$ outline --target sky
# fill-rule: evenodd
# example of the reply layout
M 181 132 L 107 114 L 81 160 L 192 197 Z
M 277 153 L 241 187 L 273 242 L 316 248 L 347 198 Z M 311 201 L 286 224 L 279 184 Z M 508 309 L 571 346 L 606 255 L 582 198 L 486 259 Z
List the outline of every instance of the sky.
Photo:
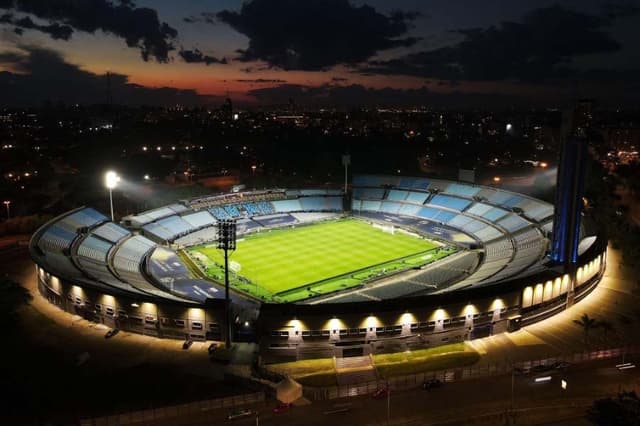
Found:
M 608 105 L 637 105 L 640 75 L 640 0 L 364 0 L 136 0 L 0 0 L 0 104 L 38 104 L 48 99 L 70 103 L 98 103 L 106 100 L 107 72 L 113 100 L 119 103 L 182 104 L 214 104 L 228 97 L 243 105 L 295 102 L 305 104 L 354 104 L 397 105 L 433 104 L 456 105 L 518 104 L 555 105 L 586 97 L 595 98 Z

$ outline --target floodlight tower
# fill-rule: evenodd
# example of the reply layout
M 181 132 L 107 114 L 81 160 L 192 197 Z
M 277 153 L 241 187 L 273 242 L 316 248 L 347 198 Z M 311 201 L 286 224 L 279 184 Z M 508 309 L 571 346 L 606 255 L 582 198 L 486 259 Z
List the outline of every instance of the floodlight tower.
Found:
M 346 154 L 342 155 L 342 163 L 344 167 L 345 174 L 344 177 L 345 177 L 344 182 L 344 191 L 345 195 L 347 193 L 348 185 L 348 167 L 351 163 L 351 157 L 349 154 Z
M 108 171 L 105 175 L 105 184 L 109 192 L 110 207 L 111 215 L 111 220 L 114 221 L 114 213 L 112 193 L 113 189 L 117 186 L 117 184 L 120 180 L 120 178 L 115 171 Z
M 7 200 L 3 201 L 3 203 L 5 205 L 7 212 L 7 219 L 10 219 L 10 206 L 11 202 L 10 200 Z
M 229 279 L 228 256 L 228 251 L 235 251 L 236 247 L 236 224 L 234 219 L 222 219 L 217 221 L 218 237 L 217 248 L 224 251 L 225 292 L 225 310 L 226 330 L 225 345 L 228 350 L 231 346 L 231 325 L 232 321 L 231 316 L 231 307 L 229 295 Z

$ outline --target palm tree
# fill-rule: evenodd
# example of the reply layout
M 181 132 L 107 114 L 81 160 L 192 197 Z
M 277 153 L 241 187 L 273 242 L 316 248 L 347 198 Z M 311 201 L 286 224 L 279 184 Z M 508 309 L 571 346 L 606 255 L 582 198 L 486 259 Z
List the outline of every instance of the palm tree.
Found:
M 608 335 L 612 332 L 614 332 L 615 328 L 611 322 L 606 320 L 602 320 L 598 322 L 597 327 L 601 328 L 603 330 L 605 341 L 607 340 Z
M 577 320 L 573 320 L 574 323 L 582 327 L 584 331 L 584 342 L 588 350 L 589 344 L 589 334 L 590 330 L 597 328 L 599 324 L 597 320 L 588 316 L 588 314 L 584 314 Z
M 20 307 L 29 303 L 32 299 L 32 297 L 28 290 L 13 280 L 7 275 L 0 276 L 0 316 L 4 319 L 10 319 L 14 320 Z

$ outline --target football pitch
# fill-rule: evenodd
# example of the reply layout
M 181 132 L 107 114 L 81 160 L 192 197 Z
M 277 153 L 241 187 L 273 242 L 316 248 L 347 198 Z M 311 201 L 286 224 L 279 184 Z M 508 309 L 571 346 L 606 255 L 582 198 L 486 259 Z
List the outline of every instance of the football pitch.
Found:
M 389 232 L 357 219 L 343 219 L 307 225 L 262 231 L 238 239 L 236 251 L 230 254 L 231 286 L 237 290 L 266 301 L 279 302 L 291 302 L 356 286 L 370 279 L 429 263 L 456 251 L 451 247 L 443 248 L 439 243 L 403 232 Z M 222 281 L 224 260 L 222 252 L 213 245 L 189 248 L 187 253 L 201 271 L 218 282 Z

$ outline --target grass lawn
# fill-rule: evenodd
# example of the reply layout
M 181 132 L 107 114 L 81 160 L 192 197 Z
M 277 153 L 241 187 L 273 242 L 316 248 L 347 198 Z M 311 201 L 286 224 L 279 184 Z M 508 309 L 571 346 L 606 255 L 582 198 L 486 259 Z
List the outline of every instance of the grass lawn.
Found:
M 230 257 L 230 266 L 240 266 L 237 275 L 243 279 L 234 279 L 231 283 L 241 290 L 259 296 L 277 295 L 280 300 L 285 302 L 303 299 L 311 295 L 324 294 L 357 285 L 369 277 L 432 262 L 456 250 L 434 250 L 440 245 L 432 241 L 401 232 L 388 233 L 359 220 L 348 219 L 320 223 L 311 225 L 265 231 L 238 240 L 237 249 Z M 189 249 L 189 253 L 213 279 L 219 279 L 221 272 L 219 265 L 223 263 L 222 253 L 212 245 Z M 379 270 L 365 271 L 374 265 L 380 265 Z M 347 275 L 359 271 L 355 276 Z
M 429 348 L 397 353 L 373 355 L 374 366 L 380 378 L 385 378 L 447 369 L 464 367 L 475 364 L 480 358 L 480 354 L 468 348 L 463 342 Z M 336 373 L 332 357 L 323 359 L 303 360 L 291 362 L 267 365 L 267 369 L 288 375 L 306 386 L 336 386 Z
M 266 366 L 267 369 L 283 374 L 288 375 L 300 383 L 306 386 L 324 387 L 329 386 L 335 386 L 337 382 L 333 359 L 331 358 L 324 358 L 322 359 L 315 359 L 273 364 Z
M 475 364 L 480 359 L 480 355 L 476 351 L 468 350 L 464 343 L 456 343 L 437 347 L 390 354 L 379 354 L 373 356 L 374 363 L 380 377 L 388 377 L 420 373 L 430 371 L 434 371 L 452 368 L 459 368 Z

